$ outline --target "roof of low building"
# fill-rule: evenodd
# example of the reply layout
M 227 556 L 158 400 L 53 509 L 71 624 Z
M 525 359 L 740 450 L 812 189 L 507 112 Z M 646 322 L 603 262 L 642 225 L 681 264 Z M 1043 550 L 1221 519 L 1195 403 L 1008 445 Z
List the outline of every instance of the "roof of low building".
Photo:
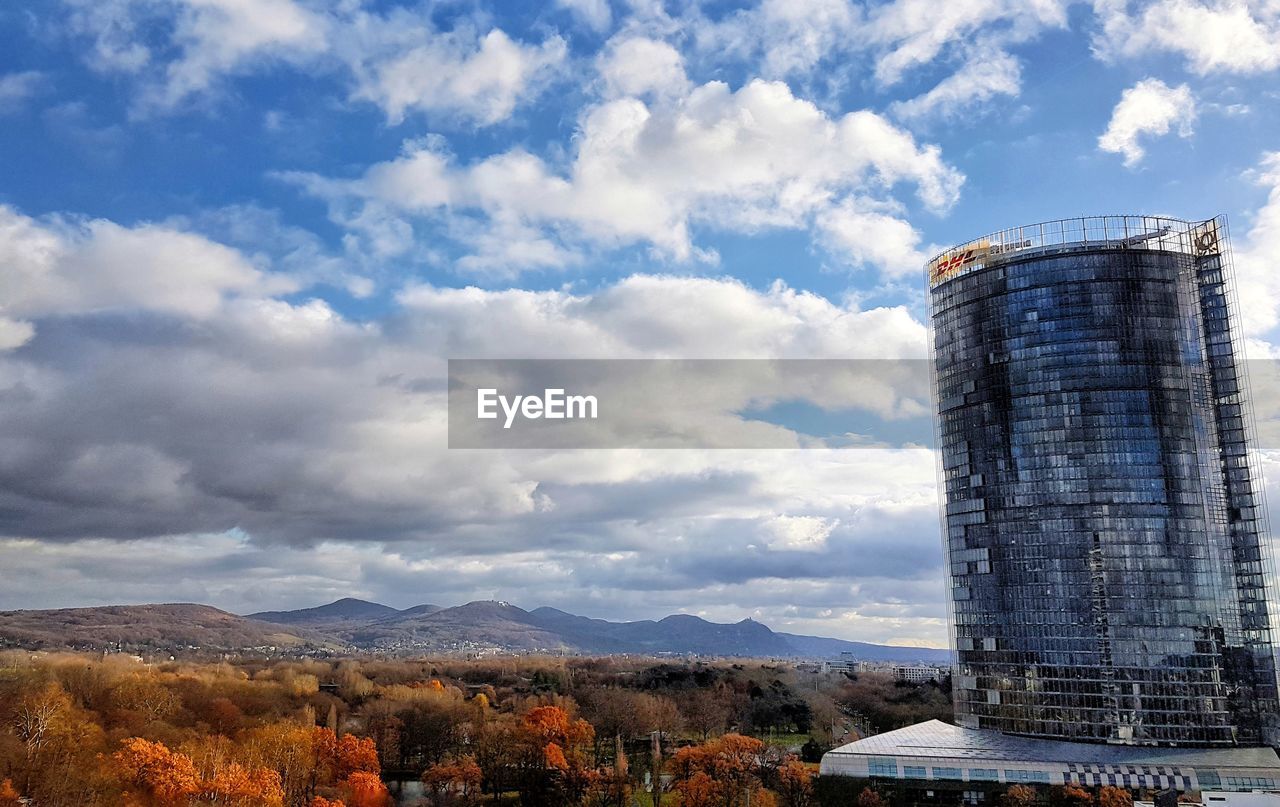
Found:
M 926 722 L 877 735 L 836 748 L 827 753 L 834 755 L 880 755 L 901 757 L 995 759 L 1013 762 L 1118 765 L 1180 765 L 1225 768 L 1280 768 L 1280 757 L 1269 747 L 1206 748 L 1144 746 L 1067 742 L 1014 736 L 990 730 L 963 728 L 934 719 Z

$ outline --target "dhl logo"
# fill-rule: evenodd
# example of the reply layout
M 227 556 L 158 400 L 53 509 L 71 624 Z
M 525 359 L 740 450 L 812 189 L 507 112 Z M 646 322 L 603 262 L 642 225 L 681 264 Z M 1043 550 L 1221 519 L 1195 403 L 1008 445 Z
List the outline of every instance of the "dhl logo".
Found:
M 963 268 L 987 256 L 991 250 L 990 242 L 983 241 L 975 244 L 955 249 L 945 253 L 932 261 L 928 268 L 929 279 L 931 284 L 935 285 L 947 279 L 957 273 Z

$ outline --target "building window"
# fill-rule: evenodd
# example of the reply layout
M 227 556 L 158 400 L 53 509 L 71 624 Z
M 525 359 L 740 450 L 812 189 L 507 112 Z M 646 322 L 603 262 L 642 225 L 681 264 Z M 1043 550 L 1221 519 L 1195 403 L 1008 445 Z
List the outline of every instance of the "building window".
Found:
M 897 778 L 898 774 L 898 767 L 896 759 L 889 757 L 872 757 L 868 759 L 869 773 L 870 776 L 879 776 Z
M 949 767 L 932 767 L 932 774 L 934 779 L 948 779 L 959 780 L 962 778 L 960 769 Z
M 1039 783 L 1048 784 L 1050 780 L 1048 772 L 1039 770 L 1005 770 L 1005 780 L 1010 783 Z
M 1221 787 L 1221 778 L 1217 771 L 1198 769 L 1195 771 L 1198 782 L 1201 787 Z
M 970 781 L 998 781 L 999 777 L 997 769 L 981 769 L 975 768 L 969 770 L 969 777 Z
M 925 767 L 921 766 L 903 766 L 903 778 L 910 779 L 923 779 L 927 778 L 927 771 Z

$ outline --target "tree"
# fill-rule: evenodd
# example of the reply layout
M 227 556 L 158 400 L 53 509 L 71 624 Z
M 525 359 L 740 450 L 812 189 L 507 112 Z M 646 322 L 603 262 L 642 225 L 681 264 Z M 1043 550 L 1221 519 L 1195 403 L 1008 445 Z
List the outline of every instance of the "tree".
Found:
M 319 796 L 314 796 L 308 804 L 308 807 L 346 807 L 345 803 L 340 800 L 332 800 Z
M 346 795 L 345 802 L 348 807 L 391 807 L 392 803 L 390 793 L 377 774 L 364 771 L 358 771 L 353 773 L 340 784 L 340 788 Z
M 194 763 L 189 756 L 171 751 L 164 744 L 134 737 L 123 741 L 123 747 L 112 756 L 117 776 L 130 796 L 152 807 L 185 807 L 189 798 L 200 792 L 202 785 Z
M 736 734 L 728 734 L 697 746 L 680 748 L 672 758 L 671 766 L 683 804 L 691 800 L 696 801 L 708 796 L 723 807 L 738 807 L 747 803 L 759 804 L 759 796 L 764 793 L 759 774 L 764 743 L 757 739 Z
M 202 787 L 202 798 L 217 804 L 236 805 L 240 807 L 284 807 L 284 794 L 280 776 L 276 771 L 263 768 L 249 770 L 237 763 L 232 763 L 219 769 Z
M 691 729 L 700 733 L 702 740 L 705 742 L 711 734 L 723 731 L 730 717 L 730 709 L 726 702 L 715 690 L 701 689 L 692 692 L 682 701 L 681 708 L 686 725 Z
M 1114 786 L 1105 786 L 1100 789 L 1098 799 L 1099 807 L 1133 807 L 1134 802 L 1133 797 L 1130 791 Z
M 1001 799 L 1002 807 L 1029 807 L 1035 803 L 1036 799 L 1036 793 L 1034 789 L 1026 785 L 1014 784 L 1004 793 Z
M 369 773 L 376 776 L 381 772 L 381 766 L 375 741 L 371 738 L 360 738 L 346 733 L 336 744 L 335 755 L 335 770 L 338 779 L 349 779 L 354 773 Z
M 22 804 L 20 795 L 13 785 L 11 779 L 4 779 L 0 784 L 0 807 L 21 807 Z
M 67 720 L 73 708 L 69 695 L 54 681 L 20 699 L 13 718 L 14 734 L 24 743 L 29 763 L 34 761 L 44 748 L 65 730 Z
M 1080 786 L 1068 784 L 1054 789 L 1052 802 L 1061 807 L 1085 807 L 1094 803 L 1092 795 Z
M 465 756 L 435 763 L 422 774 L 422 781 L 431 794 L 433 803 L 439 807 L 447 805 L 472 805 L 478 802 L 483 776 L 481 768 L 471 756 Z
M 586 761 L 595 737 L 594 728 L 586 721 L 572 716 L 566 709 L 559 706 L 541 706 L 530 709 L 517 730 L 521 801 L 525 805 L 578 805 L 600 779 Z
M 792 758 L 783 763 L 777 770 L 777 791 L 783 807 L 809 807 L 813 804 L 814 794 L 811 769 L 798 760 Z
M 869 787 L 865 787 L 860 793 L 856 803 L 857 807 L 883 807 L 883 800 L 876 791 Z

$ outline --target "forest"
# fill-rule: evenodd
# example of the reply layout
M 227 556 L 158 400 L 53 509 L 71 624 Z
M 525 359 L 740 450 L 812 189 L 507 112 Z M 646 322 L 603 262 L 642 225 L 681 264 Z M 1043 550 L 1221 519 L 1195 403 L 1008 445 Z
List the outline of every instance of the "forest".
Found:
M 469 805 L 668 807 L 804 807 L 815 804 L 816 760 L 835 744 L 951 713 L 948 683 L 909 684 L 877 673 L 824 673 L 787 664 L 681 661 L 614 657 L 593 659 L 516 656 L 479 659 L 401 659 L 165 661 L 152 663 L 121 654 L 4 652 L 0 664 L 0 806 L 75 807 L 226 805 L 233 807 L 462 807 Z

